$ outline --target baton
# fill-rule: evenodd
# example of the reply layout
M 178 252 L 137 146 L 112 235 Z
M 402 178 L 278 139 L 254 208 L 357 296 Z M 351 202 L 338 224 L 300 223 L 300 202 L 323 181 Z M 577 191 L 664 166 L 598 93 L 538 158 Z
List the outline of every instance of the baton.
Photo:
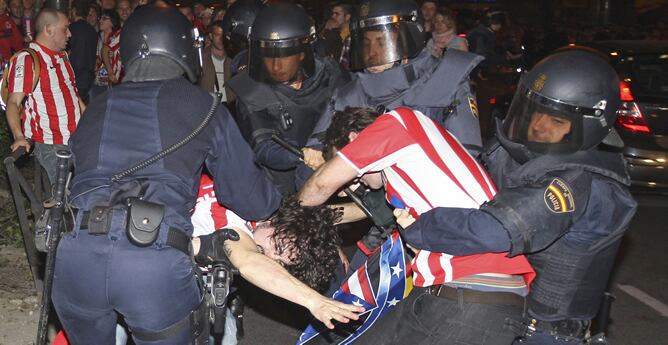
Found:
M 47 246 L 48 251 L 47 256 L 43 289 L 42 293 L 40 314 L 36 344 L 39 345 L 45 345 L 48 325 L 48 321 L 50 309 L 56 250 L 60 239 L 62 228 L 61 228 L 64 209 L 64 198 L 66 186 L 67 175 L 69 168 L 69 160 L 72 154 L 69 150 L 58 150 L 56 153 L 57 159 L 55 192 L 52 200 L 54 204 L 48 223 Z
M 384 230 L 382 231 L 388 232 L 382 224 L 383 224 L 379 218 L 371 212 L 362 199 L 349 188 L 347 186 L 343 191 L 363 212 L 374 224 L 378 228 Z M 276 134 L 272 134 L 271 138 L 278 144 L 287 150 L 299 157 L 303 159 L 304 157 L 303 152 L 293 145 L 281 138 Z

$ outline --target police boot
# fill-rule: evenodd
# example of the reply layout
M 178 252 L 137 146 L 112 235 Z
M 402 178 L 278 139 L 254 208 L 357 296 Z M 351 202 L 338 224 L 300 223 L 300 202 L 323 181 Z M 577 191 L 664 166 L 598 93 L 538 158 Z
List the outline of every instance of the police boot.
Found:
M 229 308 L 231 312 L 235 319 L 237 328 L 237 340 L 241 340 L 244 337 L 243 320 L 244 302 L 239 294 L 238 294 L 229 301 Z

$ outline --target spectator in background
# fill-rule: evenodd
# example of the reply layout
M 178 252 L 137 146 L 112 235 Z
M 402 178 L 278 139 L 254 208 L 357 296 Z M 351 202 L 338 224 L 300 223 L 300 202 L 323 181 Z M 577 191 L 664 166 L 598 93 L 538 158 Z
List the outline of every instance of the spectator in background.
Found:
M 68 143 L 69 138 L 76 128 L 80 115 L 85 107 L 78 94 L 71 66 L 64 53 L 70 34 L 67 15 L 53 9 L 43 9 L 35 18 L 36 40 L 30 43 L 30 47 L 36 51 L 40 61 L 33 61 L 31 55 L 26 52 L 21 53 L 9 67 L 10 71 L 8 90 L 9 94 L 6 113 L 7 120 L 14 139 L 10 149 L 14 151 L 23 146 L 28 151 L 34 143 L 34 154 L 38 161 L 46 170 L 50 180 L 53 184 L 56 173 L 56 151 Z M 33 90 L 33 77 L 35 63 L 41 64 L 38 86 Z M 50 63 L 46 64 L 47 59 Z
M 441 57 L 445 49 L 456 49 L 464 51 L 468 51 L 468 44 L 466 39 L 457 35 L 456 15 L 450 10 L 446 8 L 439 8 L 433 18 L 432 23 L 433 27 L 432 36 L 427 43 L 427 49 L 436 57 Z
M 206 28 L 205 28 L 203 24 L 199 19 L 195 17 L 192 6 L 187 5 L 183 5 L 178 8 L 181 13 L 186 16 L 187 19 L 192 23 L 193 27 L 198 29 L 200 33 L 205 33 Z
M 226 13 L 226 8 L 220 8 L 216 10 L 215 10 L 214 14 L 212 18 L 212 22 L 224 20 L 223 19 Z
M 203 25 L 208 29 L 210 29 L 210 25 L 212 24 L 213 14 L 213 9 L 211 8 L 206 8 L 199 14 L 199 18 Z
M 349 70 L 348 54 L 350 45 L 350 21 L 353 8 L 350 4 L 339 2 L 335 2 L 330 7 L 331 14 L 324 27 L 320 35 L 320 41 L 324 49 L 325 55 L 340 63 L 345 70 Z
M 72 36 L 69 41 L 68 48 L 70 62 L 74 71 L 77 88 L 82 99 L 87 102 L 90 89 L 92 87 L 95 76 L 97 34 L 93 26 L 91 26 L 83 16 L 86 15 L 89 8 L 86 1 L 79 0 L 75 4 L 71 11 L 71 16 L 72 22 L 69 27 Z
M 99 31 L 99 19 L 101 12 L 101 8 L 97 3 L 93 2 L 91 2 L 88 7 L 88 12 L 86 17 L 86 21 L 93 27 L 94 27 L 96 31 Z
M 24 35 L 24 40 L 26 43 L 32 41 L 34 38 L 33 30 L 34 24 L 34 18 L 36 14 L 36 10 L 34 4 L 34 0 L 22 0 L 22 5 L 23 11 L 20 28 Z
M 426 0 L 421 3 L 420 11 L 424 20 L 424 26 L 425 32 L 429 33 L 433 31 L 433 18 L 437 11 L 439 5 L 437 0 Z
M 199 1 L 196 1 L 192 3 L 192 7 L 193 13 L 196 18 L 199 18 L 201 14 L 206 8 L 203 3 Z
M 116 0 L 101 0 L 101 6 L 102 10 L 115 10 L 116 6 Z
M 104 42 L 101 54 L 102 60 L 108 74 L 109 86 L 113 86 L 121 82 L 122 74 L 122 66 L 120 58 L 120 38 L 122 23 L 117 12 L 112 10 L 117 15 L 115 16 L 119 21 L 119 27 L 114 29 L 108 36 Z M 108 10 L 103 10 L 103 17 L 106 12 Z
M 493 66 L 502 64 L 505 60 L 505 56 L 496 52 L 496 35 L 503 27 L 505 20 L 505 13 L 499 12 L 491 12 L 483 15 L 478 26 L 470 31 L 467 36 L 469 44 L 470 51 L 486 58 L 482 61 L 481 66 Z
M 97 52 L 94 84 L 90 91 L 89 98 L 91 100 L 108 89 L 111 86 L 109 82 L 109 73 L 103 59 L 103 48 L 108 39 L 115 32 L 120 32 L 120 19 L 116 11 L 110 10 L 104 10 L 100 17 L 98 39 L 96 52 Z
M 23 47 L 23 38 L 17 26 L 7 11 L 7 4 L 6 0 L 0 0 L 0 64 L 4 64 L 4 62 L 9 60 L 14 53 Z
M 121 22 L 121 26 L 124 26 L 123 25 L 130 15 L 132 14 L 133 10 L 132 6 L 129 0 L 119 0 L 117 4 L 117 6 L 116 10 L 120 18 Z
M 222 92 L 222 102 L 232 102 L 235 98 L 233 92 L 224 84 L 231 78 L 231 60 L 226 54 L 223 44 L 223 26 L 222 21 L 217 21 L 212 23 L 209 29 L 209 36 L 211 43 L 204 51 L 202 60 L 202 72 L 198 82 L 199 86 L 208 92 Z
M 23 13 L 23 8 L 22 1 L 20 0 L 9 0 L 8 6 L 8 10 L 12 20 L 13 20 L 16 25 L 20 28 L 22 15 Z

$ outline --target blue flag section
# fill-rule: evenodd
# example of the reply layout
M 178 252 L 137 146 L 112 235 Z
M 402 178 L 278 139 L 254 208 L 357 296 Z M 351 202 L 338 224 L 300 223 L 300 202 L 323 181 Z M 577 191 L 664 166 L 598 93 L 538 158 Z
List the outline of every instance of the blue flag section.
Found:
M 378 251 L 367 259 L 366 263 L 354 272 L 350 276 L 332 296 L 335 300 L 364 307 L 366 311 L 360 314 L 360 319 L 347 324 L 335 323 L 336 328 L 332 330 L 327 329 L 323 324 L 317 321 L 308 326 L 297 341 L 297 345 L 305 344 L 309 345 L 324 344 L 351 344 L 385 314 L 393 309 L 412 290 L 412 281 L 410 273 L 406 271 L 406 264 L 408 260 L 403 243 L 398 232 L 394 231 Z

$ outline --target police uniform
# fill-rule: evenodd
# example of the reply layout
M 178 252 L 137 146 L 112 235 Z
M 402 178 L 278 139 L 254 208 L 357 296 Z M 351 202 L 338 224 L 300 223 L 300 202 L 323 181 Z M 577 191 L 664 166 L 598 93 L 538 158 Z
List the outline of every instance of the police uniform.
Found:
M 427 50 L 423 50 L 418 56 L 403 64 L 377 74 L 360 72 L 354 73 L 351 81 L 338 90 L 329 106 L 323 114 L 322 119 L 314 130 L 315 136 L 308 142 L 312 145 L 317 145 L 317 139 L 329 126 L 334 111 L 340 111 L 348 107 L 363 107 L 380 108 L 389 110 L 404 106 L 422 112 L 447 129 L 474 155 L 480 151 L 482 145 L 476 100 L 470 88 L 468 74 L 483 58 L 470 53 L 449 49 L 442 58 L 435 58 Z
M 98 98 L 91 104 L 71 141 L 75 174 L 72 182 L 71 203 L 76 208 L 74 229 L 63 237 L 58 248 L 54 282 L 53 302 L 71 344 L 113 344 L 117 313 L 123 316 L 132 333 L 135 343 L 188 344 L 209 324 L 205 319 L 197 319 L 202 299 L 188 247 L 193 228 L 190 222 L 190 211 L 194 206 L 203 163 L 214 177 L 218 200 L 248 219 L 266 219 L 279 207 L 280 196 L 261 170 L 255 166 L 250 148 L 245 143 L 226 109 L 219 107 L 201 132 L 179 149 L 154 163 L 112 181 L 112 176 L 167 148 L 189 135 L 201 123 L 214 102 L 211 96 L 192 84 L 196 77 L 197 40 L 192 33 L 190 23 L 175 8 L 147 6 L 136 11 L 128 20 L 121 38 L 124 49 L 122 59 L 127 72 L 126 81 Z M 157 235 L 154 241 L 141 241 L 125 228 L 133 227 Z M 134 206 L 149 203 L 148 211 Z M 160 209 L 164 209 L 164 216 L 155 218 Z M 180 76 L 184 71 L 190 81 Z M 167 37 L 157 33 L 169 32 Z
M 336 88 L 347 81 L 347 76 L 333 60 L 314 57 L 310 39 L 314 31 L 303 9 L 295 5 L 270 5 L 261 10 L 251 31 L 250 38 L 251 46 L 249 71 L 240 73 L 227 83 L 238 96 L 237 109 L 240 129 L 255 151 L 257 161 L 269 171 L 275 184 L 284 195 L 296 192 L 295 175 L 305 167 L 297 155 L 289 151 L 272 140 L 272 135 L 277 135 L 298 148 L 304 147 L 315 126 Z M 299 73 L 304 77 L 298 90 L 284 83 L 274 81 L 267 72 L 262 59 L 275 56 L 288 56 L 301 53 L 305 56 L 299 67 Z M 265 45 L 284 45 L 291 40 L 295 40 L 294 46 L 286 47 L 281 46 L 272 51 L 262 50 Z
M 419 248 L 448 252 L 458 256 L 487 251 L 510 251 L 509 256 L 525 253 L 537 274 L 527 299 L 527 318 L 523 325 L 515 325 L 521 344 L 581 344 L 587 335 L 591 320 L 596 314 L 603 296 L 621 239 L 635 212 L 637 205 L 627 188 L 630 183 L 625 163 L 621 155 L 596 148 L 601 141 L 617 146 L 621 144 L 612 127 L 619 104 L 619 83 L 615 71 L 603 60 L 590 52 L 570 51 L 555 54 L 540 62 L 521 82 L 506 121 L 497 125 L 498 141 L 485 152 L 485 161 L 499 192 L 492 201 L 482 206 L 480 211 L 471 213 L 451 208 L 442 208 L 426 213 L 404 232 L 407 242 Z M 535 118 L 541 114 L 569 121 L 570 131 L 559 143 L 529 140 L 528 131 L 536 125 Z M 530 115 L 533 121 L 522 123 L 522 118 Z
M 455 50 L 448 50 L 441 59 L 433 57 L 425 47 L 423 27 L 419 22 L 418 5 L 412 0 L 368 0 L 362 2 L 351 20 L 350 57 L 351 70 L 360 71 L 354 74 L 351 82 L 339 89 L 315 130 L 309 146 L 317 146 L 319 137 L 329 126 L 334 111 L 340 111 L 348 107 L 366 107 L 377 108 L 382 112 L 404 106 L 423 113 L 447 129 L 475 156 L 480 150 L 482 145 L 476 100 L 470 88 L 469 74 L 482 60 L 482 56 Z M 373 68 L 389 65 L 393 67 L 378 73 L 369 72 Z M 374 42 L 385 42 L 375 47 Z

